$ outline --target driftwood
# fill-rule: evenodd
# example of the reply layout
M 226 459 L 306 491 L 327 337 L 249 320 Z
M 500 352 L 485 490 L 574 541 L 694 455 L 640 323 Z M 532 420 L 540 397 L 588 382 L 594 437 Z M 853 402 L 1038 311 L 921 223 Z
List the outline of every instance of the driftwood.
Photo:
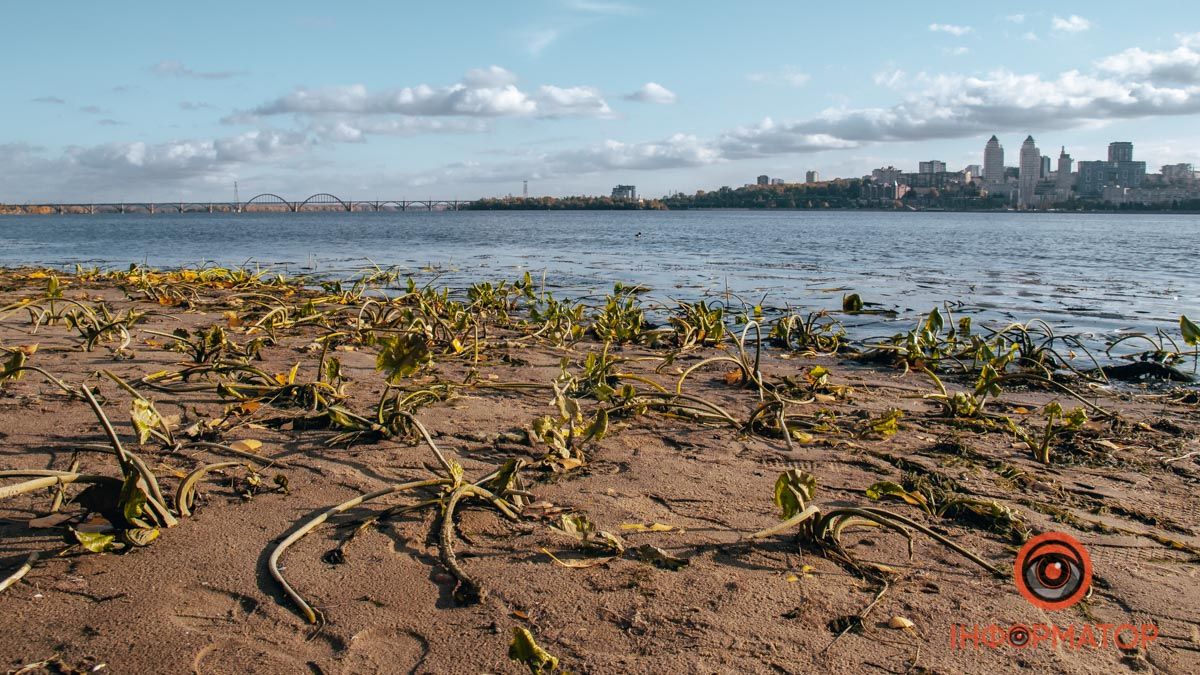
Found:
M 1194 377 L 1173 367 L 1154 361 L 1138 361 L 1133 363 L 1114 366 L 1105 366 L 1100 369 L 1107 378 L 1128 381 L 1134 381 L 1144 379 L 1151 379 L 1193 383 Z

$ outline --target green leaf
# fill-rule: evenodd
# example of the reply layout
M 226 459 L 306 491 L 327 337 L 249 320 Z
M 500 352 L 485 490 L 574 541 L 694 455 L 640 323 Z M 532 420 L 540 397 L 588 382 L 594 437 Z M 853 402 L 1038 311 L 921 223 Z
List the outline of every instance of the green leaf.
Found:
M 782 511 L 781 519 L 786 520 L 803 511 L 808 503 L 814 499 L 817 485 L 815 476 L 800 469 L 789 469 L 778 476 L 774 489 L 774 502 Z
M 149 528 L 150 524 L 142 518 L 148 499 L 146 492 L 139 486 L 140 476 L 136 470 L 129 470 L 126 474 L 118 500 L 118 506 L 126 523 L 135 527 Z
M 648 563 L 660 568 L 672 571 L 676 571 L 689 565 L 689 561 L 687 559 L 676 557 L 668 553 L 662 549 L 648 544 L 644 544 L 631 550 L 640 561 Z
M 603 408 L 599 408 L 595 418 L 584 431 L 582 437 L 582 441 L 597 441 L 602 440 L 608 429 L 609 419 L 607 411 Z
M 1184 315 L 1180 315 L 1180 326 L 1184 341 L 1191 346 L 1200 346 L 1200 327 L 1189 319 Z
M 160 416 L 154 408 L 152 402 L 146 399 L 134 398 L 131 405 L 131 418 L 132 424 L 138 435 L 139 445 L 144 445 L 152 436 L 152 430 L 160 426 L 163 422 Z
M 860 312 L 863 308 L 863 302 L 860 296 L 856 293 L 843 296 L 842 309 L 846 312 Z
M 996 397 L 1000 395 L 1002 391 L 998 383 L 999 374 L 993 366 L 989 364 L 985 364 L 982 368 L 976 383 L 975 395 L 979 397 L 984 397 L 989 396 Z
M 3 369 L 0 369 L 0 382 L 8 379 L 19 380 L 24 373 L 20 369 L 26 364 L 26 355 L 22 352 L 18 350 L 13 352 L 4 363 Z
M 81 532 L 77 530 L 72 530 L 71 532 L 82 547 L 91 552 L 96 553 L 100 553 L 119 549 L 121 545 L 116 539 L 116 535 L 111 534 L 88 532 Z
M 550 529 L 583 542 L 589 537 L 594 530 L 595 526 L 584 514 L 562 514 L 558 526 L 549 526 Z
M 122 534 L 124 539 L 134 546 L 141 547 L 147 546 L 160 536 L 160 530 L 156 527 L 150 528 L 132 528 L 125 530 Z
M 324 374 L 325 381 L 335 386 L 340 383 L 342 378 L 341 371 L 341 365 L 340 360 L 335 357 L 331 356 L 325 361 Z
M 870 486 L 866 491 L 866 496 L 871 499 L 878 501 L 888 497 L 895 497 L 911 505 L 918 506 L 924 506 L 926 501 L 923 496 L 918 493 L 911 493 L 899 484 L 888 481 L 880 481 Z
M 925 330 L 934 334 L 937 334 L 941 332 L 944 326 L 944 321 L 938 308 L 936 307 L 932 309 L 927 318 L 924 325 Z
M 896 409 L 890 409 L 878 418 L 870 420 L 869 425 L 869 431 L 886 438 L 895 435 L 899 430 L 899 420 L 903 415 L 903 411 Z
M 383 346 L 376 360 L 376 369 L 384 373 L 389 383 L 396 384 L 404 378 L 413 375 L 424 365 L 432 361 L 432 355 L 425 337 L 418 334 L 408 334 L 393 337 L 382 341 Z
M 523 627 L 514 627 L 512 640 L 509 647 L 508 656 L 511 660 L 518 662 L 528 667 L 532 675 L 542 675 L 550 673 L 558 669 L 559 659 L 537 645 L 531 633 Z
M 1087 414 L 1083 407 L 1077 407 L 1063 418 L 1068 429 L 1073 430 L 1081 429 L 1088 420 Z
M 523 465 L 522 461 L 514 458 L 507 460 L 500 470 L 497 472 L 496 476 L 486 483 L 487 489 L 497 496 L 503 496 L 515 483 L 518 472 Z

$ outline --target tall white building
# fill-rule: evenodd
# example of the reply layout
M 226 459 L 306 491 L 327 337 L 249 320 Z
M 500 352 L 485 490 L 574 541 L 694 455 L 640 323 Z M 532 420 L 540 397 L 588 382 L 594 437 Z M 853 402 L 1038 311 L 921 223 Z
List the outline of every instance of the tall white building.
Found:
M 1042 164 L 1040 151 L 1036 146 L 1034 140 L 1030 134 L 1021 146 L 1019 158 L 1018 201 L 1018 206 L 1028 206 L 1033 203 L 1036 186 L 1041 174 Z
M 1065 152 L 1065 146 L 1062 146 L 1057 164 L 1056 189 L 1062 196 L 1066 196 L 1069 192 L 1073 184 L 1072 169 L 1073 160 L 1071 156 Z
M 1003 182 L 1005 173 L 1004 168 L 1004 151 L 996 136 L 994 134 L 987 143 L 985 147 L 984 154 L 983 177 L 985 181 L 997 183 Z

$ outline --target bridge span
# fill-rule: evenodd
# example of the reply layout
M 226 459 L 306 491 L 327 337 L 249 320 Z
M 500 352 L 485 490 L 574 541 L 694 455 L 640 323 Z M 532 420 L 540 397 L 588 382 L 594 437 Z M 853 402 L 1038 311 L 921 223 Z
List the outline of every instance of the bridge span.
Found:
M 92 214 L 111 213 L 122 214 L 141 213 L 145 214 L 168 213 L 237 213 L 270 212 L 288 213 L 334 211 L 356 212 L 371 211 L 457 211 L 469 207 L 473 200 L 439 199 L 414 200 L 396 199 L 355 200 L 343 199 L 329 193 L 316 193 L 302 200 L 290 200 L 273 193 L 262 193 L 244 201 L 226 202 L 214 201 L 142 202 L 138 201 L 95 203 L 35 203 L 0 205 L 0 213 L 49 214 Z

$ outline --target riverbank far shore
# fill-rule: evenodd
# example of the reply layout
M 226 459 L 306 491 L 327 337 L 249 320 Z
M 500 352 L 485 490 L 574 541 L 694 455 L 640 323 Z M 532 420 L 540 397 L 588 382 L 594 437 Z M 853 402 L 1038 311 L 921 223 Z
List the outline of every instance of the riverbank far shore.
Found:
M 378 271 L 320 287 L 266 273 L 217 268 L 160 272 L 136 267 L 119 272 L 0 269 L 0 634 L 0 668 L 27 672 L 245 672 L 528 672 L 551 657 L 571 672 L 1030 672 L 1192 671 L 1200 660 L 1200 419 L 1195 387 L 1102 385 L 1070 371 L 1049 351 L 1006 360 L 987 333 L 925 320 L 917 347 L 850 345 L 827 313 L 764 321 L 759 342 L 752 308 L 686 305 L 652 328 L 630 286 L 590 306 L 548 296 L 530 279 L 445 292 Z M 1030 604 L 1013 581 L 1014 560 L 1025 542 L 1048 531 L 1070 534 L 1090 555 L 1091 592 L 1068 610 L 1049 611 Z M 962 630 L 1046 626 L 1096 632 L 1097 645 L 1063 638 L 1019 646 L 961 639 Z M 1127 624 L 1148 638 L 1125 650 L 1101 635 Z

